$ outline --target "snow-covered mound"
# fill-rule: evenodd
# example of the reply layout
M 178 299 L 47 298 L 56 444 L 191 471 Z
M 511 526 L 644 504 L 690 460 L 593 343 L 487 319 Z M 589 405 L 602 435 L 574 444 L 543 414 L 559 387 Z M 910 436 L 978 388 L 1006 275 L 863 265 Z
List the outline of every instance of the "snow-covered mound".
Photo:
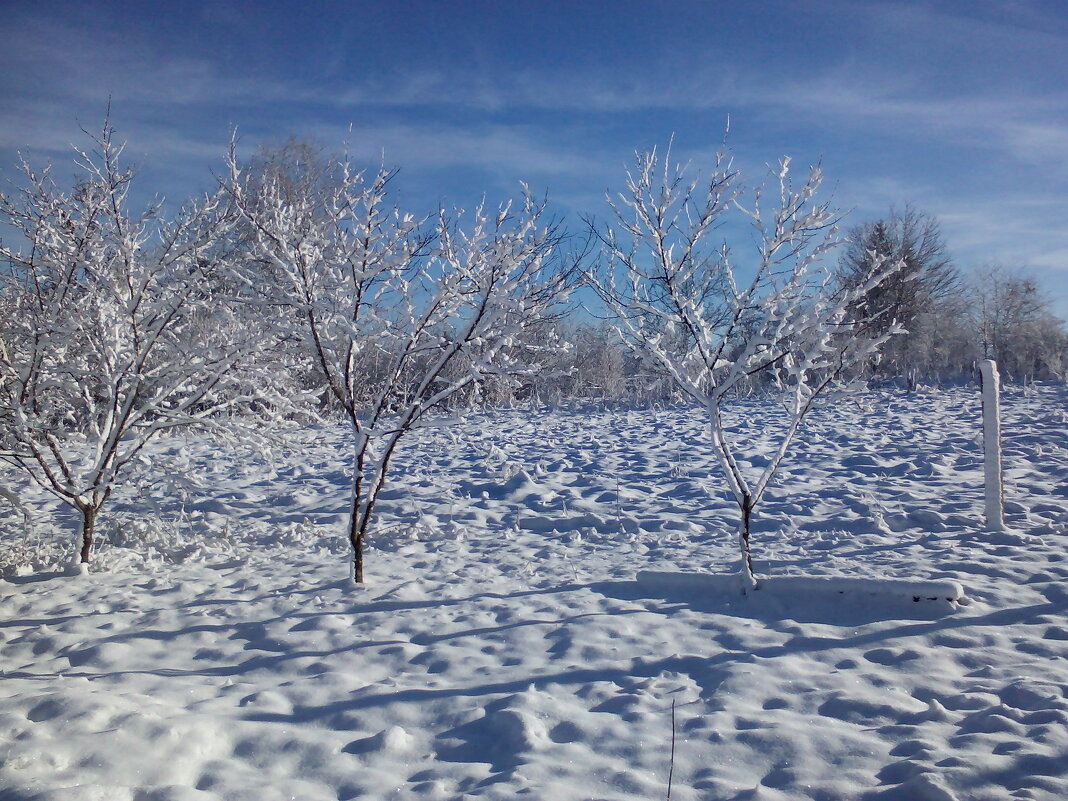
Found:
M 150 470 L 126 487 L 101 521 L 103 544 L 90 575 L 29 574 L 72 547 L 68 531 L 57 546 L 55 525 L 73 522 L 11 474 L 2 477 L 31 519 L 0 497 L 6 582 L 0 581 L 0 793 L 2 801 L 210 801 L 214 799 L 660 799 L 684 800 L 1068 799 L 1068 392 L 1045 387 L 1004 397 L 1007 533 L 984 532 L 978 394 L 972 390 L 872 398 L 867 407 L 845 406 L 814 416 L 755 523 L 754 554 L 759 575 L 792 577 L 770 593 L 707 592 L 707 587 L 646 586 L 636 573 L 725 573 L 735 565 L 735 509 L 717 481 L 700 416 L 690 410 L 519 412 L 485 414 L 462 425 L 421 432 L 399 452 L 368 561 L 368 585 L 349 589 L 341 529 L 349 500 L 345 452 L 335 431 L 317 430 L 290 453 L 229 455 L 205 440 L 174 438 L 158 444 L 178 477 Z M 820 592 L 815 578 L 836 576 L 876 587 L 889 578 L 965 589 L 968 605 L 924 603 L 879 594 Z M 734 425 L 752 430 L 751 467 L 764 458 L 754 404 Z

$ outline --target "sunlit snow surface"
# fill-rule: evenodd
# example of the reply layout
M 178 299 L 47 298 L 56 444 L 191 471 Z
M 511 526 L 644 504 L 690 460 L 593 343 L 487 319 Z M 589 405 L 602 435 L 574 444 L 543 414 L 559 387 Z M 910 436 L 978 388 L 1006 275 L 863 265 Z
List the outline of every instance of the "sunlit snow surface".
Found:
M 814 417 L 757 518 L 754 548 L 758 573 L 957 580 L 973 602 L 960 607 L 872 598 L 739 597 L 695 589 L 649 589 L 634 582 L 638 570 L 725 572 L 733 569 L 735 512 L 718 481 L 699 415 L 688 411 L 508 411 L 414 436 L 396 458 L 363 588 L 349 589 L 341 531 L 348 502 L 344 439 L 334 431 L 311 432 L 305 443 L 268 461 L 232 456 L 199 438 L 160 442 L 184 475 L 181 481 L 145 474 L 116 497 L 100 526 L 117 544 L 103 545 L 89 576 L 63 577 L 47 572 L 0 582 L 0 800 L 187 801 L 217 799 L 661 799 L 666 797 L 675 717 L 672 799 L 898 799 L 903 800 L 1068 799 L 1068 392 L 1043 387 L 1004 396 L 1007 533 L 983 533 L 979 397 L 974 389 L 870 397 L 865 408 L 845 404 Z M 3 477 L 31 512 L 36 559 L 50 559 L 53 521 L 74 522 L 13 475 Z M 754 403 L 744 411 L 745 458 L 758 467 L 763 453 Z M 23 523 L 3 504 L 5 568 L 10 572 Z

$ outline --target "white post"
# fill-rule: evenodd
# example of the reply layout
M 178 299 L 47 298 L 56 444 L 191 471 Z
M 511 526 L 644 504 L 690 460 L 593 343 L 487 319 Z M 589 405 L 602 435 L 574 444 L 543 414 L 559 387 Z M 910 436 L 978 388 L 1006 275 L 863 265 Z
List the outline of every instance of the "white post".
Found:
M 990 530 L 1001 531 L 1005 529 L 1003 514 L 1003 478 L 1002 471 L 999 392 L 1000 388 L 1000 378 L 995 360 L 986 359 L 980 362 L 982 394 L 985 492 L 985 514 L 987 526 Z

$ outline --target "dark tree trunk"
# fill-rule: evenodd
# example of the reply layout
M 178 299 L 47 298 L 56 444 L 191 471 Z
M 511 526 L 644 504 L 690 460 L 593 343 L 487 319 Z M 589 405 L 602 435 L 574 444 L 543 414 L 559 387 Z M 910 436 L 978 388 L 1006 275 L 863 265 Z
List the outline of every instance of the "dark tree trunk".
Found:
M 99 506 L 79 506 L 82 517 L 81 540 L 80 563 L 89 563 L 91 551 L 94 541 L 96 519 L 99 512 Z
M 371 523 L 378 495 L 384 485 L 391 456 L 400 438 L 396 437 L 390 441 L 385 450 L 381 463 L 371 475 L 370 481 L 366 480 L 364 473 L 366 465 L 366 444 L 358 451 L 354 473 L 352 505 L 350 514 L 349 539 L 353 552 L 353 581 L 358 584 L 364 583 L 364 540 Z
M 751 497 L 746 493 L 742 499 L 740 506 L 742 515 L 740 540 L 742 555 L 750 576 L 755 577 L 751 555 L 750 542 L 751 522 L 753 506 Z
M 351 420 L 356 440 L 352 478 L 352 492 L 348 536 L 352 552 L 353 563 L 352 578 L 355 583 L 362 584 L 364 580 L 363 564 L 364 560 L 363 548 L 364 520 L 366 513 L 361 514 L 361 504 L 364 491 L 365 479 L 364 472 L 368 439 L 360 432 L 358 420 L 353 416 Z
M 349 539 L 352 548 L 353 560 L 353 578 L 356 583 L 364 583 L 363 563 L 364 559 L 363 548 L 363 528 L 361 523 L 359 491 L 354 491 L 350 516 Z

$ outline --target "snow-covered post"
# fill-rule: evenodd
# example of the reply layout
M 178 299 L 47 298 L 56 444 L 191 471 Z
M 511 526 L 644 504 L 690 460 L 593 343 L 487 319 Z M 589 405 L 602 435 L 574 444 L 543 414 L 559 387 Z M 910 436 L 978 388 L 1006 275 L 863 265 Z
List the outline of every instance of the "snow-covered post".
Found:
M 1000 402 L 999 398 L 1000 380 L 996 362 L 988 359 L 980 362 L 982 398 L 984 459 L 985 491 L 985 515 L 988 528 L 997 531 L 1004 530 L 1003 507 L 1003 483 L 1001 449 L 1000 414 Z

